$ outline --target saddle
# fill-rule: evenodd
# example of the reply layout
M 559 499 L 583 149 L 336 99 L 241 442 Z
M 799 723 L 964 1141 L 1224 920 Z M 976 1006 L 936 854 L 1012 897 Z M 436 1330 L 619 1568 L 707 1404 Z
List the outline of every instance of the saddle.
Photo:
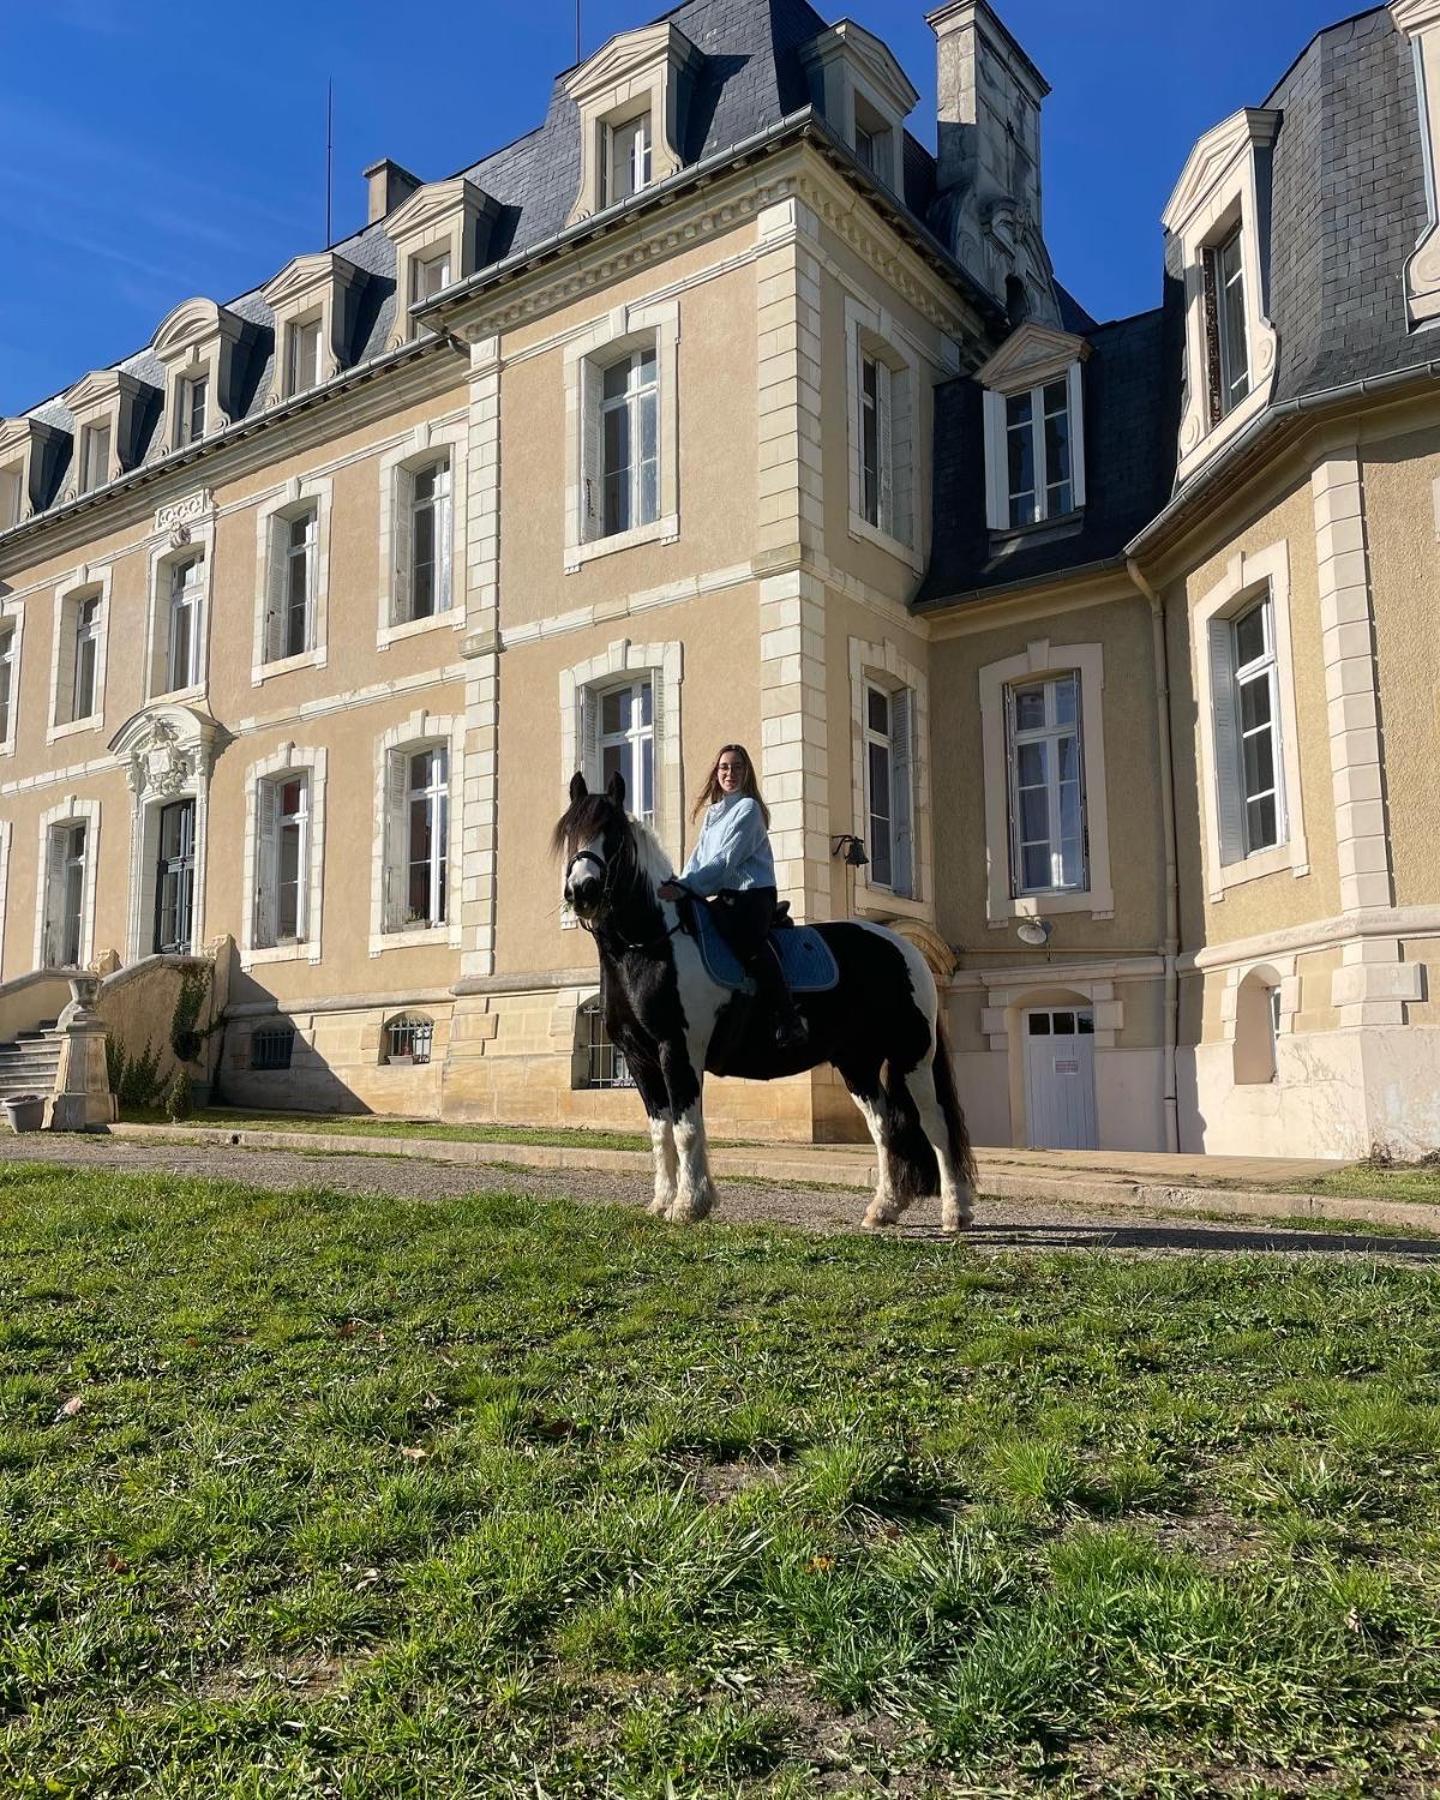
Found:
M 769 938 L 778 956 L 792 994 L 824 992 L 836 987 L 839 979 L 838 965 L 828 944 L 815 928 L 797 926 L 788 913 L 788 902 L 779 903 Z M 755 985 L 714 922 L 709 906 L 702 901 L 690 902 L 690 929 L 695 938 L 706 973 L 718 984 L 735 992 L 754 993 Z

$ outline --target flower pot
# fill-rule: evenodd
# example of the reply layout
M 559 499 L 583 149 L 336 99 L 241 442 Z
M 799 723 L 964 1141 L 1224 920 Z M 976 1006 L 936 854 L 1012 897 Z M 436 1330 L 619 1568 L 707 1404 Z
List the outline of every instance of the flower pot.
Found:
M 390 1054 L 387 1062 L 391 1066 L 399 1066 L 408 1067 L 413 1066 L 414 1058 L 409 1054 Z
M 27 1094 L 7 1098 L 3 1103 L 12 1131 L 18 1133 L 38 1131 L 43 1127 L 45 1097 L 41 1095 Z

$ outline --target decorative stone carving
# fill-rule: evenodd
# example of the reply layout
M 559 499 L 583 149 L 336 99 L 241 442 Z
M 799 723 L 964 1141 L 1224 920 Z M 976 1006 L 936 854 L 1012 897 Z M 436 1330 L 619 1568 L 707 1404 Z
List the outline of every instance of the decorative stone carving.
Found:
M 198 747 L 188 749 L 181 747 L 176 729 L 168 720 L 161 718 L 153 721 L 148 730 L 130 750 L 127 779 L 133 793 L 168 798 L 178 795 L 196 779 L 199 762 Z
M 156 512 L 154 529 L 159 532 L 200 519 L 211 510 L 213 499 L 211 491 L 207 489 L 198 489 L 178 500 L 159 507 Z M 188 536 L 182 541 L 188 541 Z

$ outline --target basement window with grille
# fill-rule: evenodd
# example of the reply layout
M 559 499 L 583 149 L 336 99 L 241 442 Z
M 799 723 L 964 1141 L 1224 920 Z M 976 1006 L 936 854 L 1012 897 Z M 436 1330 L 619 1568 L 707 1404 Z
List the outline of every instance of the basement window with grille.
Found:
M 251 1070 L 282 1071 L 291 1069 L 295 1037 L 294 1027 L 264 1027 L 254 1032 L 251 1039 Z
M 406 1014 L 389 1021 L 385 1029 L 386 1059 L 388 1063 L 398 1065 L 421 1065 L 430 1063 L 433 1038 L 433 1021 L 424 1015 Z

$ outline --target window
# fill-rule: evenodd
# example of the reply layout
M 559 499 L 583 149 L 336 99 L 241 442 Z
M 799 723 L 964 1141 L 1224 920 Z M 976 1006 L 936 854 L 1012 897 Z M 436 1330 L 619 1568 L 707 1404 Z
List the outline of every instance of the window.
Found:
M 91 717 L 96 709 L 97 687 L 97 671 L 101 625 L 101 596 L 93 595 L 76 602 L 71 721 Z
M 85 493 L 101 486 L 109 479 L 111 428 L 109 422 L 84 426 L 81 431 L 79 492 Z
M 304 773 L 262 780 L 257 787 L 256 824 L 256 881 L 253 941 L 257 949 L 304 942 L 308 935 L 308 899 L 310 880 L 310 787 L 308 775 Z
M 577 1015 L 577 1035 L 582 1062 L 580 1084 L 583 1088 L 634 1088 L 636 1084 L 623 1055 L 606 1031 L 601 1000 L 597 997 L 582 1006 Z
M 647 112 L 624 124 L 604 126 L 607 143 L 603 204 L 608 205 L 626 200 L 650 184 L 652 167 L 651 115 Z
M 160 808 L 158 823 L 158 855 L 156 869 L 153 949 L 156 954 L 185 954 L 192 948 L 195 862 L 195 800 L 185 799 Z
M 433 297 L 451 283 L 451 261 L 449 248 L 423 257 L 417 256 L 411 260 L 410 273 L 411 303 L 416 303 Z
M 428 1017 L 418 1014 L 404 1014 L 388 1022 L 385 1029 L 386 1060 L 390 1063 L 424 1065 L 431 1061 L 433 1037 L 433 1023 Z
M 421 467 L 400 470 L 397 486 L 396 568 L 395 573 L 396 616 L 391 623 L 407 623 L 432 617 L 451 608 L 452 540 L 452 484 L 449 457 Z
M 198 685 L 201 678 L 201 653 L 202 641 L 200 613 L 202 603 L 203 557 L 196 556 L 169 565 L 169 608 L 166 665 L 166 691 L 176 691 Z
M 389 764 L 389 818 L 387 822 L 385 930 L 425 930 L 445 925 L 448 915 L 448 751 L 442 744 L 391 752 Z
M 1249 972 L 1241 982 L 1236 996 L 1234 1045 L 1232 1063 L 1233 1079 L 1236 1085 L 1261 1085 L 1275 1082 L 1278 1077 L 1278 1042 L 1281 1032 L 1282 1010 L 1282 990 L 1274 970 Z
M 260 1028 L 253 1032 L 250 1043 L 250 1066 L 252 1070 L 284 1071 L 291 1069 L 295 1037 L 293 1026 Z
M 628 811 L 648 824 L 654 824 L 654 717 L 652 684 L 649 678 L 586 696 L 586 732 L 594 736 L 594 750 L 585 759 L 597 786 L 603 788 L 617 772 L 625 781 Z
M 857 158 L 870 173 L 888 185 L 893 185 L 892 178 L 893 163 L 891 129 L 882 114 L 857 93 L 854 98 L 854 146 Z
M 657 355 L 653 347 L 637 351 L 603 370 L 601 407 L 603 512 L 602 535 L 609 536 L 656 521 L 659 511 L 658 416 Z
M 1083 889 L 1087 886 L 1085 813 L 1080 712 L 1080 678 L 1077 671 L 1053 678 L 1011 686 L 1008 697 L 1012 893 L 1029 894 Z
M 320 316 L 290 323 L 287 328 L 286 375 L 286 392 L 291 395 L 300 393 L 319 384 L 323 377 L 321 358 L 322 322 Z
M 8 744 L 13 734 L 13 710 L 15 702 L 16 627 L 0 624 L 0 745 Z
M 1069 382 L 1063 378 L 1006 398 L 1006 460 L 1010 527 L 1016 528 L 1068 514 L 1075 509 L 1070 427 Z
M 23 490 L 24 463 L 0 469 L 0 530 L 8 529 L 18 523 L 20 519 Z
M 319 524 L 318 506 L 312 504 L 299 513 L 275 516 L 271 522 L 271 575 L 265 648 L 266 660 L 272 662 L 302 655 L 314 648 Z
M 890 691 L 867 682 L 865 693 L 865 780 L 867 823 L 866 843 L 870 860 L 866 878 L 871 886 L 884 887 L 901 896 L 913 896 L 913 759 L 910 690 Z
M 1204 251 L 1203 272 L 1207 359 L 1212 423 L 1220 420 L 1249 395 L 1250 388 L 1245 291 L 1241 228 L 1238 224 L 1222 242 Z
M 176 438 L 177 445 L 194 444 L 203 438 L 206 427 L 209 380 L 207 374 L 191 378 L 183 378 L 177 382 L 178 415 Z
M 915 503 L 919 475 L 916 406 L 920 387 L 919 364 L 901 326 L 882 308 L 870 306 L 851 296 L 845 300 L 846 339 L 846 402 L 848 418 L 849 531 L 852 537 L 869 539 L 918 570 L 923 566 L 915 528 Z
M 1272 604 L 1268 596 L 1235 618 L 1230 626 L 1232 683 L 1229 699 L 1235 714 L 1237 794 L 1242 807 L 1241 834 L 1244 856 L 1275 846 L 1282 838 L 1282 807 L 1278 735 L 1279 713 Z
M 61 968 L 79 967 L 84 939 L 84 925 L 88 828 L 85 821 L 73 821 L 51 828 L 48 839 L 43 953 L 46 966 Z
M 885 512 L 884 497 L 891 480 L 890 370 L 872 357 L 862 357 L 862 514 L 868 524 L 880 529 Z

